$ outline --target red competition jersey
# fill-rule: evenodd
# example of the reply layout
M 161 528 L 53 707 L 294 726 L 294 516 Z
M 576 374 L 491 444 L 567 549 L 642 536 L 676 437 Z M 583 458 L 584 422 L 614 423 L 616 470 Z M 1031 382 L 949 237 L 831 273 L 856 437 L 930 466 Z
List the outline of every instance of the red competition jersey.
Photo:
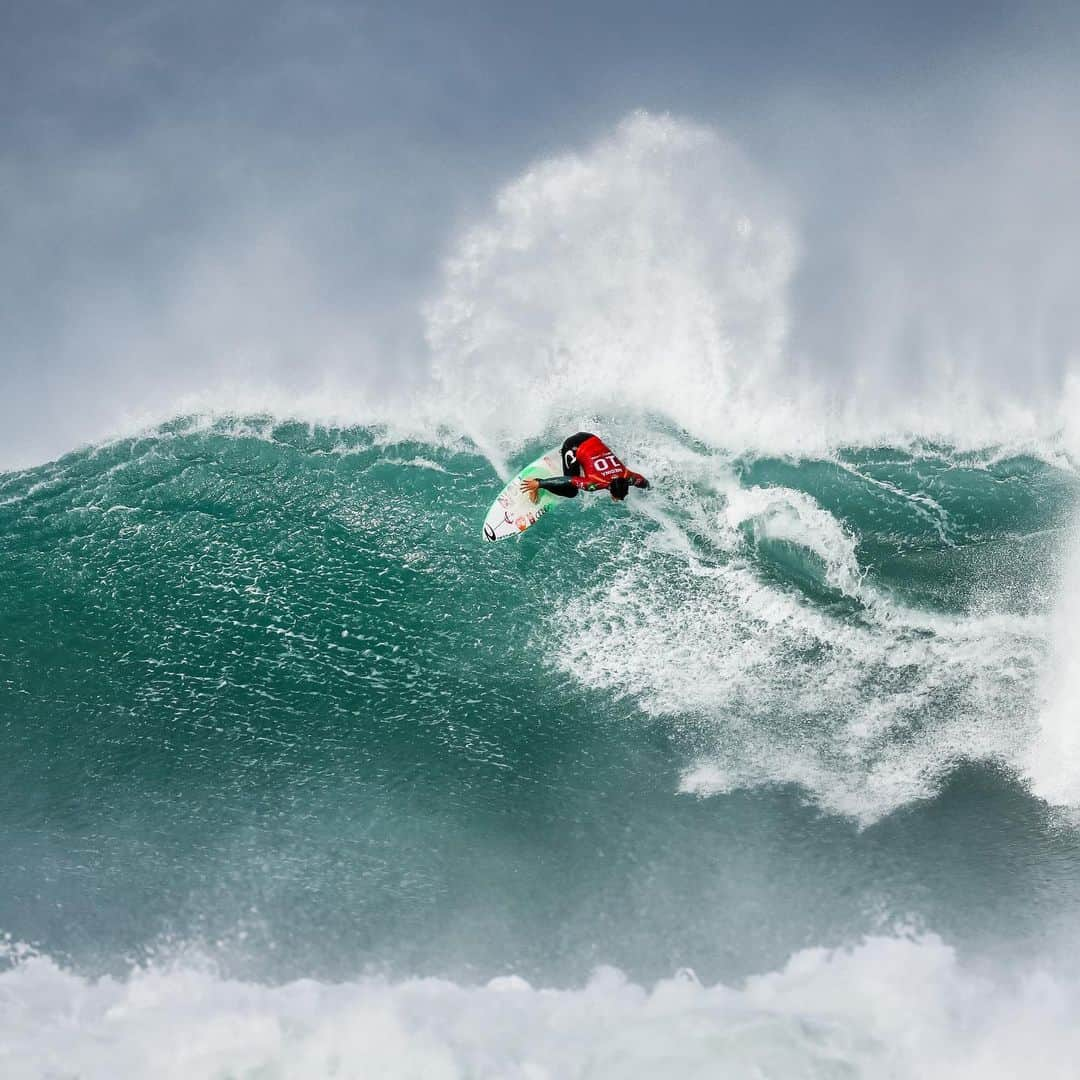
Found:
M 608 489 L 612 480 L 625 476 L 634 486 L 641 486 L 644 482 L 643 476 L 626 468 L 619 458 L 597 436 L 592 435 L 575 449 L 576 459 L 583 475 L 570 477 L 571 483 L 580 490 L 589 490 Z

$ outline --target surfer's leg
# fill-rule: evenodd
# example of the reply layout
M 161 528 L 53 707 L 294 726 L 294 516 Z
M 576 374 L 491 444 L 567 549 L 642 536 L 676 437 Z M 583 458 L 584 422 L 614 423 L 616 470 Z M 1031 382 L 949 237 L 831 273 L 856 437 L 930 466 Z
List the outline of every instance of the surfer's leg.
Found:
M 577 460 L 576 449 L 584 442 L 593 436 L 587 432 L 578 432 L 565 440 L 560 451 L 564 476 L 577 476 L 582 475 L 582 469 Z

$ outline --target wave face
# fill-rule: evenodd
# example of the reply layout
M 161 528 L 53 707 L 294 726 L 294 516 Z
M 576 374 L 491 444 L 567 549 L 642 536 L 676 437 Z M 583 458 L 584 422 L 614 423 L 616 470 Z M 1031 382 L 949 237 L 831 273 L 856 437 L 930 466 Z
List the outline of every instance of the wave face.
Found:
M 960 946 L 1037 955 L 1076 908 L 1076 838 L 1043 799 L 1071 806 L 1067 756 L 1047 754 L 1047 673 L 1054 660 L 1060 553 L 1076 506 L 1076 475 L 1043 457 L 964 452 L 942 446 L 854 449 L 804 461 L 720 452 L 647 418 L 620 418 L 616 446 L 656 487 L 621 507 L 601 498 L 567 501 L 518 542 L 482 545 L 478 528 L 499 476 L 469 441 L 399 442 L 375 428 L 325 429 L 261 418 L 182 421 L 0 478 L 0 645 L 8 780 L 0 791 L 0 927 L 53 959 L 10 948 L 7 1001 L 37 992 L 39 1035 L 82 1000 L 91 1043 L 143 1001 L 191 992 L 191 1032 L 238 1007 L 283 1057 L 248 1057 L 231 1042 L 188 1075 L 227 1075 L 347 1050 L 334 1032 L 394 1017 L 401 1075 L 431 1075 L 413 1054 L 452 1075 L 568 1075 L 553 1034 L 581 1010 L 613 1024 L 612 1046 L 579 1046 L 605 1062 L 636 1061 L 632 1032 L 670 1011 L 705 1016 L 733 1062 L 816 1061 L 789 1075 L 831 1075 L 826 1060 L 891 1075 L 863 1041 L 889 1038 L 884 1005 L 846 999 L 821 1031 L 798 1020 L 808 985 L 850 965 L 857 986 L 874 986 L 876 957 L 907 949 L 940 972 L 944 996 L 983 993 L 929 938 L 891 945 L 893 928 L 914 918 Z M 460 1028 L 491 1008 L 533 1033 L 513 1051 L 537 1055 L 476 1064 L 480 1035 Z M 138 1074 L 140 1045 L 126 1041 L 96 1074 Z M 531 984 L 586 988 L 550 998 L 515 982 L 479 986 L 508 975 Z M 807 945 L 856 943 L 856 952 L 800 957 Z M 696 977 L 639 990 L 683 966 Z M 747 1044 L 746 1022 L 781 1034 Z M 353 980 L 337 989 L 288 979 Z M 627 973 L 588 978 L 599 964 Z

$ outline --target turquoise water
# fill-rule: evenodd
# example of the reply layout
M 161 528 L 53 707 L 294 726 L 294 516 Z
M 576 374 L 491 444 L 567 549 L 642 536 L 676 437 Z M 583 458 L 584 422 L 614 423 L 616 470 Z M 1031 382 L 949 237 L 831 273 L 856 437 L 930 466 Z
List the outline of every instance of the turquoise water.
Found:
M 198 946 L 222 975 L 261 981 L 440 975 L 467 987 L 508 973 L 550 986 L 577 987 L 605 963 L 646 984 L 688 966 L 707 984 L 774 969 L 806 946 L 845 946 L 900 925 L 924 927 L 970 952 L 1037 952 L 1078 906 L 1079 839 L 1029 788 L 1023 753 L 1035 735 L 1060 558 L 1077 500 L 1076 475 L 1041 460 L 926 446 L 844 451 L 825 461 L 724 457 L 670 431 L 643 427 L 627 437 L 626 457 L 652 476 L 656 490 L 621 507 L 601 497 L 561 505 L 518 542 L 482 544 L 479 523 L 501 478 L 470 444 L 392 443 L 374 429 L 327 430 L 257 418 L 197 424 L 185 420 L 0 478 L 0 677 L 6 782 L 0 789 L 0 929 L 88 978 Z

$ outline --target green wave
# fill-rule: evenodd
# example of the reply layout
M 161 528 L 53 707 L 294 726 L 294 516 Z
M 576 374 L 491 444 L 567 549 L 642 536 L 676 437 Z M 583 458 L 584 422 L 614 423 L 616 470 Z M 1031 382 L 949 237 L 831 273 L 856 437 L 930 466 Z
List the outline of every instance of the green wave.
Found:
M 1037 459 L 963 455 L 941 448 L 846 451 L 829 460 L 732 459 L 678 440 L 697 463 L 691 473 L 644 429 L 636 441 L 656 487 L 646 501 L 577 500 L 550 514 L 519 542 L 482 545 L 479 523 L 501 480 L 474 447 L 392 442 L 378 429 L 331 430 L 255 417 L 200 425 L 188 419 L 0 478 L 0 679 L 7 782 L 0 787 L 0 845 L 6 869 L 0 928 L 102 966 L 171 937 L 206 937 L 241 970 L 350 974 L 365 964 L 465 975 L 509 969 L 571 979 L 599 961 L 658 976 L 685 962 L 709 973 L 759 969 L 792 945 L 865 923 L 866 881 L 854 865 L 837 873 L 832 910 L 780 897 L 772 929 L 754 930 L 764 851 L 805 868 L 806 791 L 782 769 L 776 784 L 739 783 L 725 805 L 677 793 L 716 740 L 681 682 L 664 701 L 668 677 L 708 685 L 681 620 L 703 617 L 693 603 L 724 604 L 746 581 L 837 634 L 798 642 L 799 664 L 845 649 L 846 634 L 886 635 L 895 611 L 963 617 L 983 611 L 1036 619 L 1052 600 L 1055 560 L 1076 504 L 1076 476 Z M 801 492 L 851 540 L 860 588 L 848 594 L 829 583 L 829 550 L 774 536 L 760 519 L 722 525 L 729 487 Z M 715 718 L 731 755 L 748 723 L 776 732 L 775 751 L 792 754 L 800 688 L 761 668 Z M 962 691 L 921 689 L 914 659 L 890 692 L 921 693 L 922 723 L 932 728 Z M 820 844 L 861 844 L 842 813 L 821 828 Z M 1034 691 L 1030 656 L 1007 690 L 1020 703 Z M 612 635 L 608 652 L 576 652 L 582 631 Z M 909 625 L 894 632 L 907 649 L 936 631 Z M 661 621 L 627 625 L 634 596 Z M 937 784 L 960 760 L 946 751 L 928 773 Z M 641 628 L 630 662 L 620 668 L 621 635 Z M 719 621 L 762 619 L 734 601 Z M 893 748 L 914 736 L 902 725 L 882 736 Z M 730 642 L 769 636 L 749 621 Z M 724 597 L 707 591 L 724 574 Z

